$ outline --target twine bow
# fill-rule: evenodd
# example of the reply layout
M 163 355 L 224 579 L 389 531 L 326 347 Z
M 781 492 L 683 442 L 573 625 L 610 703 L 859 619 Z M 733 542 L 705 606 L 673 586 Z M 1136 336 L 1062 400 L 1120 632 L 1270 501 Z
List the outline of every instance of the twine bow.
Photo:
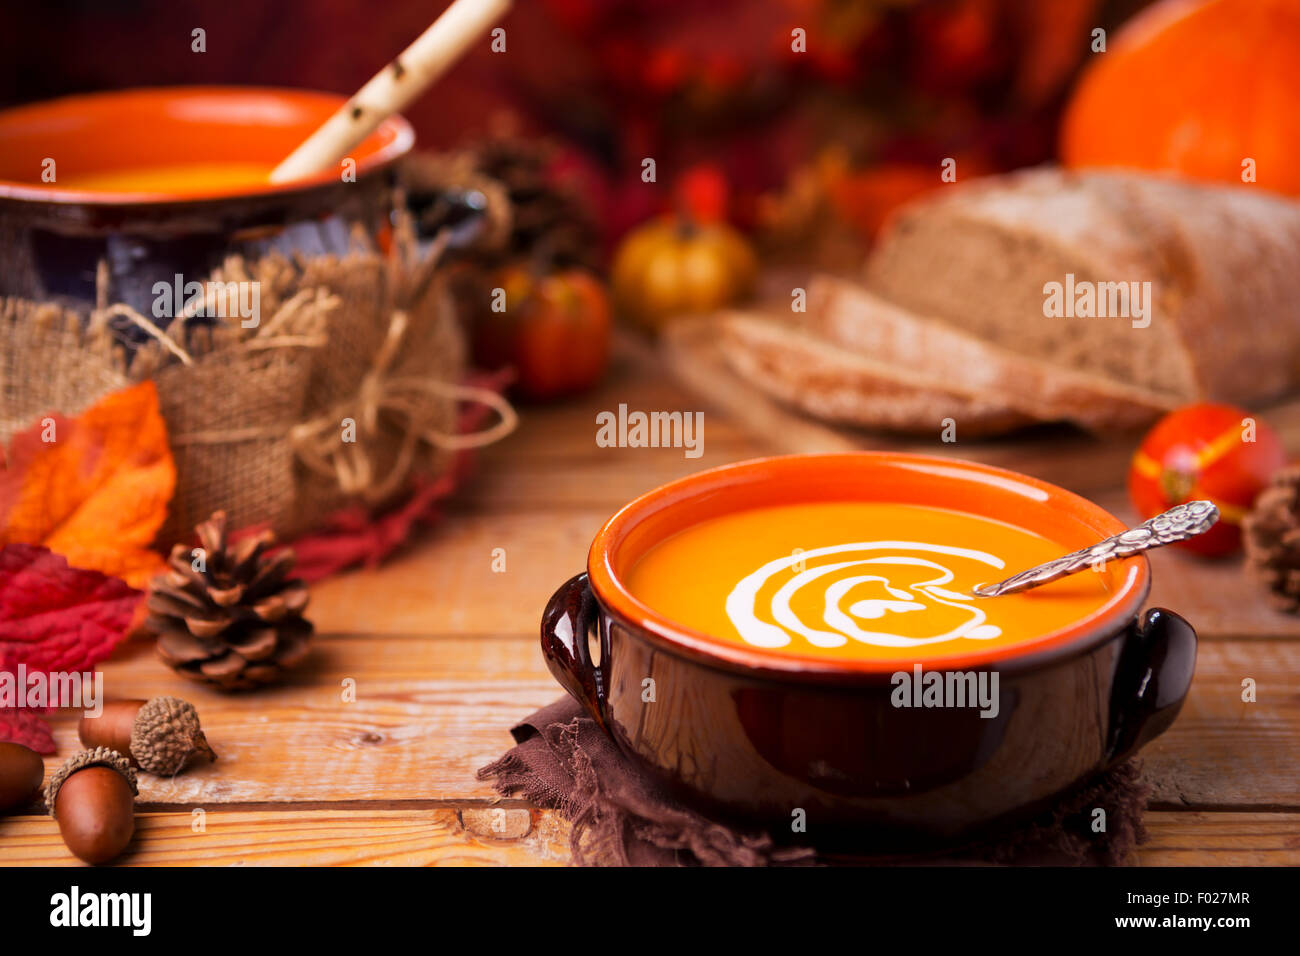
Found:
M 393 376 L 388 374 L 407 330 L 409 318 L 405 309 L 394 310 L 385 338 L 354 397 L 337 403 L 324 413 L 291 429 L 289 436 L 299 460 L 311 470 L 326 477 L 333 477 L 343 493 L 360 496 L 371 502 L 382 500 L 397 490 L 409 472 L 418 446 L 422 442 L 444 450 L 459 450 L 491 444 L 514 430 L 518 416 L 508 401 L 492 390 L 417 376 Z M 387 475 L 379 479 L 363 440 L 347 441 L 341 432 L 345 419 L 352 418 L 358 430 L 374 435 L 379 431 L 381 414 L 387 412 L 406 416 L 397 457 Z M 498 413 L 498 422 L 485 430 L 465 434 L 442 431 L 433 420 L 436 416 L 436 404 L 429 402 L 429 396 L 482 403 Z

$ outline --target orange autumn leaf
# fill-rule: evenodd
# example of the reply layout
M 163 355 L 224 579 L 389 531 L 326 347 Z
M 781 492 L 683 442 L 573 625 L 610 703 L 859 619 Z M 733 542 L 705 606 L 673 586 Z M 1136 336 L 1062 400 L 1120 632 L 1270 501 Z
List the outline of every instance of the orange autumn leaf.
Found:
M 65 557 L 70 565 L 120 577 L 139 588 L 163 568 L 162 556 L 149 548 L 163 522 L 175 485 L 175 469 L 153 382 L 146 382 L 108 395 L 74 419 L 53 414 L 11 439 L 6 468 L 0 469 L 0 546 L 15 543 L 42 545 Z

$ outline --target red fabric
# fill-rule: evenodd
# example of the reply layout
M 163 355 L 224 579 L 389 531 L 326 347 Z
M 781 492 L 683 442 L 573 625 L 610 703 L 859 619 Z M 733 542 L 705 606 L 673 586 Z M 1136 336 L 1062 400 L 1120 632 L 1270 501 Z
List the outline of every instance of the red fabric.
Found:
M 468 462 L 469 454 L 461 453 L 452 471 L 435 480 L 417 478 L 413 492 L 406 502 L 385 514 L 373 516 L 360 506 L 337 513 L 325 522 L 324 530 L 301 537 L 290 543 L 299 558 L 294 573 L 308 582 L 317 581 L 356 565 L 376 566 L 410 539 L 417 525 L 434 523 L 440 515 L 440 503 L 454 491 L 462 466 Z

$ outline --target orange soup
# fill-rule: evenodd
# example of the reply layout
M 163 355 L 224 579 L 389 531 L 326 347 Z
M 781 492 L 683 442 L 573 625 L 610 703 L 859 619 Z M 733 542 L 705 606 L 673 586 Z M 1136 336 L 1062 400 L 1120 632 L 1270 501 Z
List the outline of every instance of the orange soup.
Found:
M 673 621 L 711 636 L 779 654 L 910 660 L 937 655 L 971 654 L 995 647 L 1021 646 L 1076 622 L 1102 607 L 1122 584 L 1119 562 L 1102 571 L 1085 571 L 1030 591 L 996 598 L 976 598 L 969 593 L 976 585 L 994 582 L 1074 549 L 1012 525 L 954 510 L 879 502 L 821 502 L 766 507 L 724 515 L 695 524 L 651 547 L 627 572 L 626 587 L 638 600 Z
M 61 188 L 102 192 L 167 193 L 186 194 L 201 190 L 233 191 L 246 186 L 266 183 L 273 169 L 261 163 L 235 162 L 208 162 L 115 169 L 61 177 L 55 185 Z

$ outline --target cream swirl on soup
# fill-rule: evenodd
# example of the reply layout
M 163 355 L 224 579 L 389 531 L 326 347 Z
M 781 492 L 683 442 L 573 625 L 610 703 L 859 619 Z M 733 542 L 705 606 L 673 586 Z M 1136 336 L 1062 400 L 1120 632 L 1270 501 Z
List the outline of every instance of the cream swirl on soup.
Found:
M 963 638 L 986 640 L 1001 636 L 1003 629 L 987 622 L 987 614 L 970 594 L 948 589 L 956 574 L 947 565 L 919 554 L 941 555 L 946 561 L 965 558 L 1001 571 L 1007 564 L 1000 557 L 978 550 L 918 542 L 893 540 L 853 543 L 823 547 L 772 560 L 739 581 L 726 598 L 726 614 L 744 641 L 758 647 L 777 648 L 789 644 L 795 635 L 820 648 L 842 647 L 849 639 L 880 647 L 911 647 Z M 960 622 L 937 633 L 917 636 L 861 626 L 860 621 L 889 622 L 892 616 L 926 611 L 932 603 L 962 611 Z M 809 622 L 793 609 L 794 596 L 811 587 L 821 601 L 821 627 Z M 920 569 L 925 579 L 897 586 L 890 568 Z M 857 553 L 872 555 L 805 568 L 810 560 Z M 794 573 L 765 600 L 759 597 L 768 585 L 790 572 Z M 871 595 L 873 589 L 887 596 Z
M 723 641 L 782 655 L 880 659 L 907 662 L 931 656 L 952 656 L 1026 644 L 1076 622 L 1103 604 L 1120 574 L 1121 561 L 1103 574 L 1080 574 L 1031 591 L 984 601 L 969 596 L 972 588 L 1055 557 L 1078 546 L 1078 541 L 1059 543 L 1014 525 L 951 509 L 887 502 L 825 501 L 759 507 L 717 515 L 686 526 L 651 545 L 623 570 L 628 590 L 647 607 L 675 623 Z

